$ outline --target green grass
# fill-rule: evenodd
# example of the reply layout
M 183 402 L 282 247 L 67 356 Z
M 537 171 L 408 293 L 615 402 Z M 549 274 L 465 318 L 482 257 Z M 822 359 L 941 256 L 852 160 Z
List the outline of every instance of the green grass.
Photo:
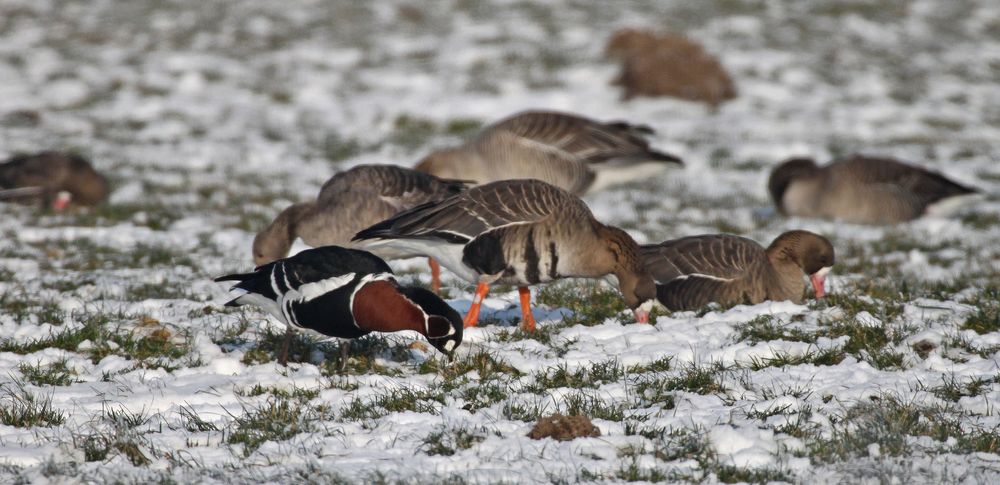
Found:
M 440 408 L 444 403 L 444 395 L 438 392 L 427 390 L 416 390 L 408 388 L 398 388 L 379 393 L 367 398 L 354 398 L 341 410 L 340 419 L 352 421 L 362 421 L 378 419 L 391 413 L 407 411 L 422 413 L 438 414 Z
M 475 429 L 463 427 L 453 427 L 441 426 L 423 438 L 421 444 L 417 449 L 428 455 L 452 456 L 459 451 L 466 450 L 471 448 L 485 439 L 487 434 L 485 429 Z
M 165 329 L 152 331 L 146 336 L 122 328 L 124 323 L 133 320 L 134 316 L 119 313 L 81 312 L 71 317 L 78 325 L 58 333 L 33 340 L 25 341 L 14 339 L 0 340 L 0 351 L 27 354 L 50 348 L 81 352 L 89 357 L 95 364 L 108 355 L 119 355 L 136 363 L 136 367 L 149 368 L 163 367 L 169 370 L 179 366 L 178 360 L 189 355 L 187 346 L 175 344 L 171 334 Z M 89 342 L 89 347 L 81 348 L 83 342 Z
M 80 382 L 77 378 L 77 373 L 67 367 L 67 362 L 65 359 L 44 365 L 39 361 L 33 365 L 23 362 L 18 366 L 18 370 L 22 373 L 24 380 L 37 386 L 67 386 L 76 382 Z
M 233 423 L 226 429 L 226 443 L 242 445 L 242 455 L 247 458 L 264 443 L 268 441 L 283 441 L 288 440 L 302 433 L 311 432 L 317 429 L 317 423 L 326 413 L 325 406 L 314 407 L 301 397 L 270 396 L 257 407 L 244 407 L 242 413 L 233 417 Z
M 905 401 L 894 395 L 878 396 L 847 409 L 840 415 L 833 418 L 830 432 L 807 438 L 809 457 L 821 463 L 838 462 L 867 456 L 869 444 L 877 444 L 881 454 L 892 456 L 908 456 L 918 451 L 965 453 L 977 452 L 996 453 L 1000 448 L 1000 431 L 996 428 L 967 427 L 961 423 L 960 413 L 945 406 L 925 405 Z M 913 437 L 926 437 L 931 439 L 937 449 L 928 450 L 915 444 Z
M 52 406 L 51 397 L 41 397 L 25 389 L 23 383 L 17 381 L 8 384 L 0 385 L 0 423 L 9 426 L 24 428 L 30 428 L 38 426 L 49 427 L 61 425 L 65 421 L 66 415 Z
M 965 303 L 972 305 L 976 308 L 964 321 L 961 328 L 972 330 L 980 334 L 992 333 L 1000 331 L 1000 287 L 996 286 L 989 286 L 976 295 L 974 298 L 968 299 Z
M 535 301 L 553 308 L 563 307 L 570 310 L 574 313 L 563 318 L 562 325 L 567 326 L 580 325 L 591 326 L 601 324 L 607 319 L 615 318 L 624 323 L 634 323 L 634 316 L 624 314 L 626 307 L 621 295 L 618 291 L 596 282 L 578 283 L 560 282 L 545 286 L 538 293 Z

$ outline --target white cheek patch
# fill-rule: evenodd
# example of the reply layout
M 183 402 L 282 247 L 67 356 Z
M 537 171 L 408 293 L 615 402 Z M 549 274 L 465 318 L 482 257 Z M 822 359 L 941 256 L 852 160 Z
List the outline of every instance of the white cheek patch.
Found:
M 450 340 L 444 343 L 444 348 L 449 352 L 453 350 L 455 346 L 455 342 L 454 340 Z

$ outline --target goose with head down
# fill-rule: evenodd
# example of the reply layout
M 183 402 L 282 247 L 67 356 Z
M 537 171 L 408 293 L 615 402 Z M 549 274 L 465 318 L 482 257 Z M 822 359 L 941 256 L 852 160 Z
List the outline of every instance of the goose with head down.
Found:
M 466 182 L 440 179 L 432 175 L 393 165 L 360 165 L 334 175 L 326 182 L 315 200 L 293 204 L 281 212 L 270 225 L 258 233 L 253 242 L 252 252 L 255 264 L 259 266 L 287 256 L 294 240 L 299 237 L 307 244 L 314 247 L 330 245 L 350 246 L 352 236 L 362 229 L 390 217 L 403 210 L 431 201 L 444 199 L 465 190 Z M 399 259 L 417 256 L 405 252 L 381 250 L 375 254 L 386 259 Z M 436 293 L 439 288 L 439 265 L 431 259 L 432 287 Z
M 729 234 L 715 234 L 684 237 L 642 247 L 642 254 L 646 267 L 656 282 L 658 301 L 671 310 L 694 310 L 713 302 L 724 304 L 755 304 L 767 300 L 789 300 L 800 303 L 805 286 L 803 273 L 810 278 L 816 297 L 821 298 L 825 293 L 825 278 L 834 263 L 834 248 L 826 238 L 808 231 L 796 230 L 782 233 L 765 249 L 753 240 Z
M 605 225 L 596 220 L 584 202 L 562 189 L 537 180 L 507 180 L 477 186 L 443 201 L 423 205 L 404 212 L 360 232 L 354 238 L 364 248 L 409 251 L 433 257 L 458 276 L 478 286 L 472 307 L 464 320 L 467 327 L 477 323 L 480 306 L 491 284 L 511 284 L 519 287 L 524 328 L 534 329 L 535 321 L 530 309 L 529 286 L 566 277 L 598 277 L 613 275 L 628 306 L 634 310 L 638 321 L 645 323 L 656 292 L 653 281 L 643 268 L 638 244 L 621 229 Z
M 16 155 L 0 165 L 0 200 L 9 200 L 21 202 L 35 203 L 58 210 L 76 206 L 95 206 L 107 201 L 110 191 L 109 182 L 87 160 L 76 154 L 46 151 L 28 155 Z
M 256 305 L 266 310 L 287 326 L 288 330 L 281 359 L 284 364 L 292 329 L 310 331 L 325 337 L 352 339 L 374 332 L 389 332 L 413 330 L 424 335 L 433 346 L 449 356 L 462 341 L 463 326 L 459 314 L 434 293 L 418 287 L 403 287 L 396 281 L 390 268 L 384 261 L 369 252 L 333 246 L 325 246 L 304 251 L 291 257 L 266 264 L 249 273 L 221 276 L 215 281 L 237 281 L 231 290 L 238 295 L 225 306 Z M 341 352 L 348 350 L 345 344 Z

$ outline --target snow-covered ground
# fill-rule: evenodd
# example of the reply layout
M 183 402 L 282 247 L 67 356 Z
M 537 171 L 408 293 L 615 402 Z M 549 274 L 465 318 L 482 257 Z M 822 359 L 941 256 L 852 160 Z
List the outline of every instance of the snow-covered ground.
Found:
M 410 1 L 76 2 L 0 0 L 0 156 L 43 149 L 78 150 L 114 179 L 112 204 L 92 212 L 53 215 L 18 206 L 0 205 L 0 482 L 347 482 L 504 483 L 646 480 L 935 483 L 1000 482 L 1000 315 L 1000 4 L 992 0 L 621 2 Z M 249 267 L 252 235 L 288 203 L 311 197 L 334 171 L 362 163 L 412 164 L 430 149 L 456 143 L 481 125 L 524 108 L 549 108 L 648 124 L 657 130 L 653 145 L 686 159 L 685 169 L 586 199 L 600 219 L 620 225 L 642 242 L 708 232 L 736 232 L 766 243 L 788 228 L 813 229 L 834 241 L 839 257 L 825 302 L 779 302 L 661 315 L 653 326 L 630 324 L 612 290 L 576 280 L 538 291 L 540 330 L 535 336 L 516 332 L 516 292 L 497 292 L 487 301 L 486 325 L 469 331 L 454 364 L 404 334 L 358 340 L 346 376 L 336 372 L 336 349 L 300 338 L 288 369 L 273 361 L 282 328 L 259 311 L 223 309 L 226 288 L 210 278 Z M 811 155 L 823 161 L 857 151 L 911 160 L 983 189 L 985 196 L 955 215 L 884 228 L 775 217 L 764 188 L 769 168 L 790 155 Z M 717 53 L 736 81 L 740 97 L 717 110 L 678 100 L 638 98 L 624 103 L 610 84 L 617 68 L 601 58 L 604 41 L 613 30 L 628 25 L 683 32 Z M 587 414 L 602 436 L 562 442 L 526 438 L 535 419 L 555 412 Z M 459 312 L 468 309 L 471 287 L 451 279 L 449 300 Z M 407 280 L 428 281 L 422 261 L 394 263 Z

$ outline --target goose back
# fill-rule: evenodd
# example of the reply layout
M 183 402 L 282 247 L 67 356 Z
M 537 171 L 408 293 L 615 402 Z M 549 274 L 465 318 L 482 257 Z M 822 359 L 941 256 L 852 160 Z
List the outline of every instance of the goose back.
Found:
M 792 215 L 838 219 L 853 223 L 886 224 L 907 221 L 924 215 L 930 205 L 949 198 L 975 193 L 976 189 L 957 183 L 938 173 L 893 159 L 855 155 L 832 163 L 823 167 L 816 167 L 812 161 L 807 159 L 792 160 L 781 165 L 772 172 L 769 187 L 780 212 Z

